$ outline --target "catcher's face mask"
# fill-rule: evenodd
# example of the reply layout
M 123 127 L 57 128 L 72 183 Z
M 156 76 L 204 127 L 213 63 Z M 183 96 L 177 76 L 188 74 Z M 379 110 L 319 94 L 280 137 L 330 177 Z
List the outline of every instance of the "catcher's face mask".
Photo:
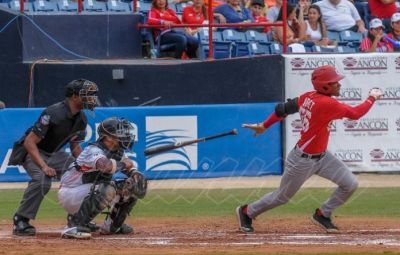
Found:
M 79 92 L 79 96 L 81 99 L 83 104 L 83 108 L 88 110 L 93 111 L 96 106 L 97 106 L 98 102 L 98 97 L 97 95 L 98 89 L 97 85 L 93 82 L 86 80 L 83 85 L 82 89 Z

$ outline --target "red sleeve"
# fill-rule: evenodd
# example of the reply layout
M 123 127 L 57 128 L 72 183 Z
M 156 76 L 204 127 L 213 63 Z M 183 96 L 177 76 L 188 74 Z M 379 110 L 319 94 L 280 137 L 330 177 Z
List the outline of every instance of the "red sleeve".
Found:
M 371 40 L 368 38 L 364 38 L 361 43 L 360 46 L 360 51 L 364 52 L 369 49 L 371 48 L 372 44 Z
M 283 117 L 278 117 L 275 112 L 271 113 L 270 115 L 263 123 L 264 128 L 268 129 L 271 126 L 277 122 L 278 122 L 285 118 Z
M 172 21 L 177 24 L 181 24 L 181 22 L 178 16 L 177 16 L 175 11 L 171 9 L 168 9 L 168 13 L 170 14 L 170 21 Z
M 147 23 L 151 25 L 157 25 L 162 24 L 162 20 L 160 16 L 160 12 L 156 9 L 152 7 L 148 14 L 148 19 Z
M 329 105 L 330 109 L 334 109 L 332 111 L 334 116 L 331 116 L 335 119 L 347 118 L 351 119 L 356 120 L 360 118 L 366 114 L 371 108 L 375 101 L 375 99 L 371 96 L 370 96 L 362 103 L 354 107 L 346 104 L 341 103 L 335 100 L 337 102 L 336 105 Z

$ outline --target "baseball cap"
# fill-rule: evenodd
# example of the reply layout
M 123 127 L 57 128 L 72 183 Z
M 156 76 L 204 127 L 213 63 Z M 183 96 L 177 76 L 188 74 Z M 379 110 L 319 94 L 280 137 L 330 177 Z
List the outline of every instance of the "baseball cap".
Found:
M 369 23 L 369 28 L 376 28 L 380 27 L 385 28 L 385 27 L 382 22 L 379 18 L 376 18 L 372 19 Z
M 394 13 L 391 18 L 391 22 L 396 22 L 400 20 L 400 13 Z
M 251 0 L 251 6 L 255 5 L 259 5 L 263 7 L 265 6 L 264 0 Z

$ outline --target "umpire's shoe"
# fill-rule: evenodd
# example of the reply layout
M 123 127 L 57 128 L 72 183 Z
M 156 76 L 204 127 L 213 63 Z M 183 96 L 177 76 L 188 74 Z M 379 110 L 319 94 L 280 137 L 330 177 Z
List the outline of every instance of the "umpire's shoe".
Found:
M 324 216 L 319 208 L 317 208 L 311 219 L 317 225 L 323 228 L 328 233 L 338 233 L 339 231 L 338 227 L 333 224 L 330 218 Z
M 247 205 L 243 205 L 236 208 L 236 214 L 238 219 L 239 225 L 239 229 L 241 232 L 250 233 L 254 232 L 254 228 L 252 226 L 252 220 L 248 215 L 243 212 L 243 208 L 247 207 Z
M 18 215 L 14 215 L 13 222 L 14 222 L 13 227 L 13 234 L 19 236 L 33 236 L 36 234 L 36 230 L 35 227 L 30 224 L 29 223 L 29 219 Z

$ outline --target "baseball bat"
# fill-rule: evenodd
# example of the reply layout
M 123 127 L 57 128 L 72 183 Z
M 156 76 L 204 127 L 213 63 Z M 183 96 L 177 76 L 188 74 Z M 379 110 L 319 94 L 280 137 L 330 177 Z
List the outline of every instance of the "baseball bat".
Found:
M 238 133 L 237 129 L 234 129 L 227 132 L 217 134 L 209 136 L 191 140 L 173 143 L 174 144 L 169 144 L 155 147 L 149 148 L 144 151 L 145 156 L 149 156 L 155 154 L 165 152 L 171 150 L 189 145 L 196 143 L 203 142 L 214 139 L 230 135 L 237 135 Z

